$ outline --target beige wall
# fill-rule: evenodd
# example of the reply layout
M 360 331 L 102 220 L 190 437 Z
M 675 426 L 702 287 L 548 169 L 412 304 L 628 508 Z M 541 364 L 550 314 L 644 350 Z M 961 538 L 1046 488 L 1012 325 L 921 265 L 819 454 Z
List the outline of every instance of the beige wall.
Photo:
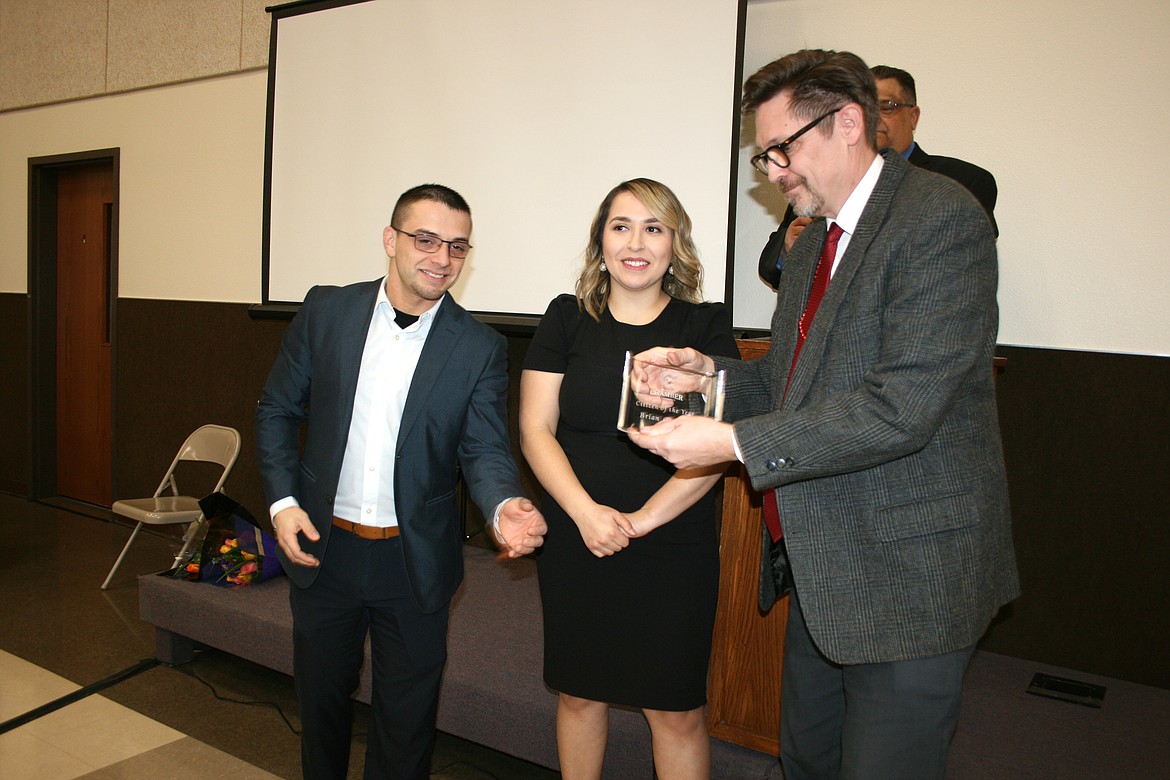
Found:
M 274 4 L 265 0 L 0 0 L 0 111 L 95 96 L 220 75 L 267 66 L 270 20 L 264 7 Z
M 125 297 L 234 302 L 260 302 L 261 242 L 266 71 L 254 71 L 207 80 L 0 114 L 0 292 L 27 292 L 28 158 L 115 147 L 121 150 L 118 296 Z
M 259 302 L 265 106 L 269 24 L 264 2 L 253 0 L 0 0 L 0 108 L 0 170 L 0 292 L 27 292 L 28 158 L 108 148 L 121 149 L 119 297 L 240 302 Z

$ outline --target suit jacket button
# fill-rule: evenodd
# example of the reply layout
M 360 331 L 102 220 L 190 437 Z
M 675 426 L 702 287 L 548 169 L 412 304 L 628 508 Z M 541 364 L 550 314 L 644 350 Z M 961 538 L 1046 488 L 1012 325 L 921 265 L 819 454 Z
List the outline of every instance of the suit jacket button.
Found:
M 776 471 L 779 467 L 783 465 L 783 460 L 778 461 L 771 459 L 765 462 L 765 465 L 768 471 Z

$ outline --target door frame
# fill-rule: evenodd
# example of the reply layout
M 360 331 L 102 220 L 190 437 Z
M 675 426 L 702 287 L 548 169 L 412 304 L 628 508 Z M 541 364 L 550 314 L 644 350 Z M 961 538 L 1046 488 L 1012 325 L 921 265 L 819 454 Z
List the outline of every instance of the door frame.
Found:
M 118 285 L 118 263 L 120 148 L 108 148 L 28 159 L 28 191 L 29 393 L 30 404 L 28 498 L 35 500 L 57 496 L 56 394 L 57 242 L 57 181 L 60 170 L 105 162 L 111 166 L 113 178 L 113 201 L 111 217 L 109 285 L 111 290 L 108 315 L 111 345 L 111 463 L 117 450 L 116 401 L 117 350 L 116 305 Z M 116 467 L 111 468 L 112 495 L 117 495 Z

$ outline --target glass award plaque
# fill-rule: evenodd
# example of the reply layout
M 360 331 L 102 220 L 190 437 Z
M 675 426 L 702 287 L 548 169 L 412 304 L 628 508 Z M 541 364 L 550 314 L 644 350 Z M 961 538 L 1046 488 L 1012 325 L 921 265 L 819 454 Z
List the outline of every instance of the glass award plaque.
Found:
M 638 359 L 626 351 L 623 379 L 622 393 L 617 424 L 618 429 L 626 430 L 632 427 L 640 429 L 669 418 L 691 415 L 699 415 L 721 420 L 723 411 L 725 371 L 703 372 Z

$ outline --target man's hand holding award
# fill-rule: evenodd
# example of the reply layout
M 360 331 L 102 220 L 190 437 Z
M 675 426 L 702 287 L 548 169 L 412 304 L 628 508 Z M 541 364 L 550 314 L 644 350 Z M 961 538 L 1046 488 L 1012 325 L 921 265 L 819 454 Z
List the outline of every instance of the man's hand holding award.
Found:
M 657 347 L 635 355 L 627 354 L 618 424 L 634 443 L 662 457 L 680 469 L 699 468 L 735 460 L 731 425 L 722 422 L 725 372 L 715 371 L 712 359 L 690 348 L 680 349 Z
M 619 410 L 618 427 L 623 430 L 634 428 L 641 429 L 665 420 L 686 415 L 698 415 L 718 420 L 722 418 L 724 373 L 712 371 L 713 365 L 709 359 L 692 349 L 680 350 L 656 348 L 636 355 L 627 352 L 623 374 L 623 394 Z

